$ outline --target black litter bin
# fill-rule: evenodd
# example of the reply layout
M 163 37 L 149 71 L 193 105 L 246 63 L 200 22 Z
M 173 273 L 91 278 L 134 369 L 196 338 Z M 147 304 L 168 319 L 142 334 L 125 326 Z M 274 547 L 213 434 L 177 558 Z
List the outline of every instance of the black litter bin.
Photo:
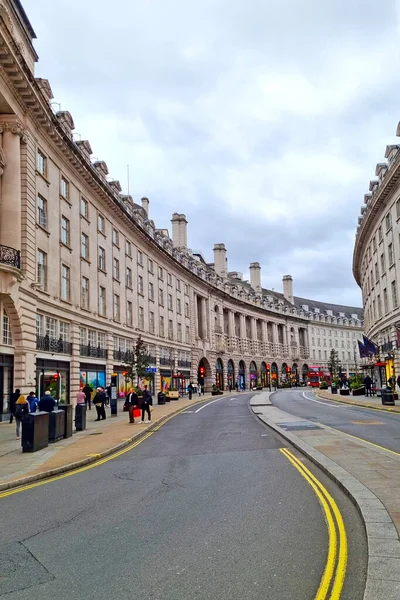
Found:
M 390 390 L 384 390 L 382 389 L 381 395 L 382 405 L 386 405 L 393 406 L 395 405 L 394 398 L 394 393 Z
M 71 404 L 60 404 L 59 409 L 64 411 L 65 415 L 64 424 L 64 436 L 65 438 L 72 437 L 73 431 L 73 405 Z
M 337 394 L 338 388 L 335 386 L 331 386 L 331 393 L 333 394 Z
M 77 404 L 75 410 L 75 425 L 76 431 L 84 431 L 86 428 L 86 415 L 87 409 L 86 405 L 82 404 Z
M 22 421 L 22 452 L 35 452 L 48 446 L 49 418 L 49 413 L 40 411 L 42 412 L 31 413 L 27 414 Z
M 164 405 L 166 402 L 166 396 L 164 392 L 160 391 L 158 394 L 158 404 L 160 405 Z
M 49 442 L 55 442 L 60 440 L 64 438 L 65 418 L 65 414 L 63 410 L 58 409 L 49 413 L 49 421 L 48 436 Z

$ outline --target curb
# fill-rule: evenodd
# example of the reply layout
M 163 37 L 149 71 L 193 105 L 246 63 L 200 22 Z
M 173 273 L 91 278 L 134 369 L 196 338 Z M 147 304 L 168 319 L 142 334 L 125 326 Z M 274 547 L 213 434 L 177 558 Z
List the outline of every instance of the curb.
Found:
M 9 490 L 42 480 L 70 471 L 80 468 L 89 464 L 94 463 L 123 449 L 130 445 L 135 440 L 139 439 L 157 426 L 161 425 L 168 420 L 191 406 L 208 401 L 206 400 L 198 400 L 186 407 L 180 408 L 167 415 L 156 420 L 152 420 L 151 426 L 135 434 L 130 438 L 93 456 L 88 457 L 47 471 L 45 471 L 0 484 L 0 492 Z M 231 394 L 224 394 L 219 396 L 221 399 Z
M 387 412 L 394 414 L 400 414 L 400 410 L 394 410 L 391 408 L 382 408 L 381 406 L 377 406 L 363 403 L 350 402 L 345 400 L 322 396 L 318 391 L 316 394 L 318 398 L 351 406 L 366 408 L 374 410 L 382 411 Z
M 290 432 L 284 430 L 266 417 L 253 412 L 255 416 L 289 442 L 327 475 L 350 499 L 358 510 L 365 528 L 367 540 L 368 561 L 366 583 L 363 600 L 395 600 L 399 598 L 400 583 L 400 542 L 397 530 L 388 512 L 382 502 L 365 486 L 343 468 L 338 465 L 332 460 Z M 395 571 L 397 578 L 392 578 Z M 390 545 L 390 549 L 384 549 Z

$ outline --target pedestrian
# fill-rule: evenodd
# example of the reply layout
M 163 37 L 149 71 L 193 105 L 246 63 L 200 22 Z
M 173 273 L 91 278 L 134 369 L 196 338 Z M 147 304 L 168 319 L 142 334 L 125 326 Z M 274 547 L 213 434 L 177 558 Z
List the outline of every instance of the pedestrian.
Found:
M 141 423 L 148 423 L 151 421 L 152 399 L 151 394 L 147 388 L 147 385 L 145 385 L 143 393 L 142 414 L 142 418 Z M 144 420 L 145 412 L 147 412 L 148 418 L 145 422 Z
M 92 387 L 87 383 L 86 383 L 82 390 L 85 395 L 85 403 L 87 407 L 91 410 L 91 403 Z
M 238 382 L 235 383 L 235 389 L 237 393 L 238 391 Z
M 94 420 L 96 421 L 105 420 L 106 418 L 105 408 L 106 396 L 104 389 L 105 388 L 99 387 L 98 387 L 96 391 L 95 398 L 94 396 L 93 402 L 96 408 L 97 416 L 98 417 Z
M 27 399 L 29 404 L 29 408 L 31 413 L 35 413 L 38 409 L 39 404 L 38 401 L 37 396 L 36 398 L 35 392 L 31 391 Z
M 86 396 L 83 390 L 79 390 L 76 395 L 76 405 L 82 405 L 86 404 Z
M 15 406 L 17 401 L 21 394 L 20 389 L 16 389 L 15 392 L 11 393 L 9 402 L 10 412 L 10 425 L 13 421 L 13 419 L 15 411 Z
M 229 391 L 231 394 L 232 390 L 232 384 L 233 383 L 229 382 Z
M 125 405 L 127 406 L 129 413 L 129 423 L 134 424 L 134 409 L 137 408 L 138 402 L 138 397 L 133 387 L 131 387 L 127 396 L 125 400 Z
M 111 383 L 106 389 L 106 406 L 108 407 L 110 403 L 111 399 Z
M 397 384 L 400 390 L 400 374 L 397 378 Z
M 29 403 L 25 397 L 25 396 L 21 394 L 16 402 L 15 406 L 15 410 L 14 415 L 15 413 L 16 427 L 16 436 L 18 440 L 20 437 L 20 432 L 21 424 L 25 415 L 29 413 Z
M 56 407 L 57 403 L 55 399 L 52 397 L 51 393 L 48 389 L 41 398 L 39 402 L 39 409 L 40 411 L 49 412 L 47 413 L 53 412 Z
M 368 374 L 364 379 L 364 384 L 366 393 L 366 397 L 371 396 L 372 396 L 372 380 L 370 376 Z
M 188 386 L 188 392 L 189 400 L 193 399 L 192 398 L 193 388 L 192 382 L 190 382 Z
M 200 398 L 201 394 L 202 389 L 201 391 L 201 389 L 202 387 L 200 383 L 198 385 L 198 395 Z

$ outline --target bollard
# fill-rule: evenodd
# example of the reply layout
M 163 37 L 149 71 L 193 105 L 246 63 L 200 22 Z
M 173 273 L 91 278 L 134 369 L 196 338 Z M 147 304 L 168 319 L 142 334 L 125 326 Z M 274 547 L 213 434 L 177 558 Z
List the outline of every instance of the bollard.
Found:
M 22 421 L 22 439 L 21 443 L 23 452 L 35 452 L 48 446 L 49 418 L 49 413 L 41 411 L 39 412 L 27 414 Z
M 76 431 L 83 431 L 86 429 L 86 425 L 87 407 L 85 404 L 77 404 L 75 410 L 75 427 Z
M 73 405 L 71 404 L 60 404 L 59 407 L 60 410 L 64 411 L 65 415 L 64 424 L 64 436 L 65 438 L 72 437 L 73 433 Z

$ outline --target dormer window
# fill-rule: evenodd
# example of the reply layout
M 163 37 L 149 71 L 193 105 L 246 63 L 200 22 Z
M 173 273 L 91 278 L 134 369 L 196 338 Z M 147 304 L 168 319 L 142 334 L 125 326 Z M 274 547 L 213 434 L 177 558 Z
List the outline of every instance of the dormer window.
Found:
M 351 318 L 355 320 L 358 320 L 358 315 L 354 313 L 352 315 L 351 313 Z
M 341 312 L 339 312 L 339 317 L 344 318 L 345 317 L 345 313 Z
M 314 312 L 317 314 L 321 313 L 320 312 L 320 309 L 318 308 L 314 308 Z
M 305 305 L 301 305 L 301 308 L 306 312 L 310 311 L 309 310 L 309 306 L 304 304 Z
M 331 310 L 327 310 L 326 313 L 327 315 L 332 317 L 333 315 L 333 311 Z

